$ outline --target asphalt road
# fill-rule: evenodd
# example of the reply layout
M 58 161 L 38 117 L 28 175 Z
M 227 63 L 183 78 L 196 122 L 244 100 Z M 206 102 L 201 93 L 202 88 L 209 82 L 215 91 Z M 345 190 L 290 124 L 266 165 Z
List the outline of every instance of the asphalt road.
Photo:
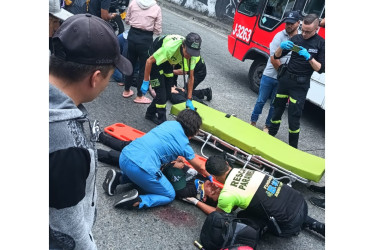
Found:
M 119 210 L 112 207 L 117 197 L 108 197 L 101 186 L 106 173 L 110 166 L 99 162 L 97 175 L 98 209 L 97 219 L 93 231 L 94 237 L 99 249 L 196 249 L 193 245 L 193 240 L 199 240 L 200 231 L 206 215 L 194 206 L 180 201 L 173 201 L 170 205 L 138 211 Z M 242 62 L 232 57 L 227 50 L 227 35 L 223 30 L 205 26 L 202 22 L 196 22 L 192 16 L 184 16 L 168 9 L 162 6 L 163 16 L 163 34 L 177 34 L 186 35 L 192 31 L 200 34 L 202 38 L 202 54 L 207 66 L 208 74 L 204 82 L 199 85 L 200 88 L 211 87 L 213 91 L 213 99 L 207 104 L 218 110 L 231 114 L 236 114 L 238 118 L 248 122 L 257 97 L 249 88 L 247 84 L 247 74 L 251 62 Z M 123 87 L 119 87 L 116 82 L 111 82 L 104 92 L 93 102 L 86 104 L 90 119 L 99 119 L 102 128 L 117 122 L 124 123 L 142 131 L 147 132 L 154 127 L 153 123 L 143 118 L 148 105 L 134 104 L 133 98 L 122 98 Z M 301 121 L 302 131 L 300 137 L 299 148 L 310 153 L 325 158 L 324 119 L 324 112 L 311 105 L 307 105 Z M 324 239 L 308 231 L 302 231 L 299 236 L 288 239 L 278 238 L 271 235 L 266 235 L 259 244 L 258 249 L 324 249 L 325 243 Z M 326 221 L 324 211 L 313 206 L 308 202 L 310 215 L 322 222 Z M 285 114 L 279 134 L 275 137 L 287 142 L 288 138 L 287 116 Z M 316 195 L 312 193 L 302 184 L 296 183 L 292 186 L 303 193 L 306 199 Z M 192 145 L 196 152 L 199 152 L 200 143 L 192 141 Z M 257 123 L 261 129 L 266 117 L 262 115 Z M 97 148 L 108 149 L 105 145 L 97 143 Z M 206 154 L 214 154 L 213 150 L 208 150 Z M 179 84 L 181 87 L 183 80 L 180 76 Z M 324 177 L 320 183 L 324 185 Z M 174 119 L 169 115 L 168 120 Z M 267 110 L 267 104 L 263 110 Z

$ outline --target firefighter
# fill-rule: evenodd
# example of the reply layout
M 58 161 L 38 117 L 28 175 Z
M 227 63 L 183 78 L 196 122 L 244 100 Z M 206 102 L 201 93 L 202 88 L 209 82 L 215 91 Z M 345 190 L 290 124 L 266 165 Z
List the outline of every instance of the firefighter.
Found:
M 149 57 L 146 62 L 143 84 L 142 85 L 141 90 L 144 94 L 149 90 L 149 83 L 155 91 L 156 95 L 146 112 L 145 118 L 152 121 L 156 124 L 160 124 L 166 120 L 166 105 L 167 97 L 170 97 L 171 89 L 173 82 L 173 66 L 183 61 L 183 63 L 188 65 L 189 72 L 188 89 L 186 107 L 195 110 L 191 100 L 194 81 L 194 71 L 197 61 L 197 59 L 200 55 L 201 41 L 202 43 L 201 37 L 195 33 L 190 33 L 185 37 L 178 35 L 170 35 L 157 37 L 154 41 L 149 50 Z
M 290 40 L 282 42 L 274 55 L 274 59 L 279 59 L 287 54 L 292 50 L 291 56 L 286 69 L 283 74 L 278 75 L 279 85 L 274 102 L 274 110 L 269 129 L 269 134 L 275 136 L 279 129 L 282 115 L 285 109 L 288 98 L 289 100 L 288 116 L 289 132 L 289 145 L 297 149 L 300 130 L 300 120 L 305 101 L 310 85 L 310 79 L 313 72 L 323 73 L 325 70 L 325 40 L 316 33 L 319 27 L 319 20 L 317 15 L 313 14 L 309 14 L 304 18 L 302 26 L 302 33 L 294 36 Z M 294 45 L 298 46 L 299 50 L 295 49 Z

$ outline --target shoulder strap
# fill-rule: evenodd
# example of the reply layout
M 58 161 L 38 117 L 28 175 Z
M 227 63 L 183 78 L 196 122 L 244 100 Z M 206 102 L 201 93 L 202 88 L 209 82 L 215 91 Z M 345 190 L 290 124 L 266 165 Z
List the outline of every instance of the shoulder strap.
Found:
M 222 228 L 226 228 L 225 229 L 222 233 L 223 238 L 224 240 L 223 244 L 221 248 L 224 248 L 227 243 L 229 239 L 230 235 L 232 235 L 233 230 L 232 226 L 232 222 L 235 220 L 231 218 L 227 221 L 224 221 L 223 224 L 224 224 Z

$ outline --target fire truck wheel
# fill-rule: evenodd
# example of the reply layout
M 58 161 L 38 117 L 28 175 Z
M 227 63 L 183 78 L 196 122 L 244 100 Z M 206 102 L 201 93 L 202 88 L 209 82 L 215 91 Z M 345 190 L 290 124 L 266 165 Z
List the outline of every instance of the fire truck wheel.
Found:
M 124 31 L 124 25 L 120 15 L 117 15 L 117 16 L 109 21 L 109 23 L 110 23 L 112 27 L 115 32 L 116 35 L 122 34 Z
M 248 75 L 249 81 L 249 85 L 250 89 L 256 93 L 260 92 L 259 91 L 260 81 L 267 62 L 265 59 L 257 59 L 255 60 L 254 60 L 250 67 Z

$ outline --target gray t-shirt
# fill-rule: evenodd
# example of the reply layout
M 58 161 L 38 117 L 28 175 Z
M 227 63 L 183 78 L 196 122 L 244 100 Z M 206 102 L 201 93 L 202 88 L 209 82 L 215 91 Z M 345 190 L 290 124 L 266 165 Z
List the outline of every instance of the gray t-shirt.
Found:
M 291 39 L 285 30 L 282 30 L 275 35 L 271 43 L 270 44 L 270 56 L 271 56 L 273 56 L 275 52 L 280 45 L 281 42 Z M 270 61 L 270 57 L 268 58 L 267 64 L 264 70 L 263 75 L 265 75 L 274 79 L 277 79 L 277 71 L 274 67 Z M 281 58 L 280 59 L 281 64 L 283 64 L 288 61 L 291 54 L 292 53 L 288 53 L 287 55 Z

